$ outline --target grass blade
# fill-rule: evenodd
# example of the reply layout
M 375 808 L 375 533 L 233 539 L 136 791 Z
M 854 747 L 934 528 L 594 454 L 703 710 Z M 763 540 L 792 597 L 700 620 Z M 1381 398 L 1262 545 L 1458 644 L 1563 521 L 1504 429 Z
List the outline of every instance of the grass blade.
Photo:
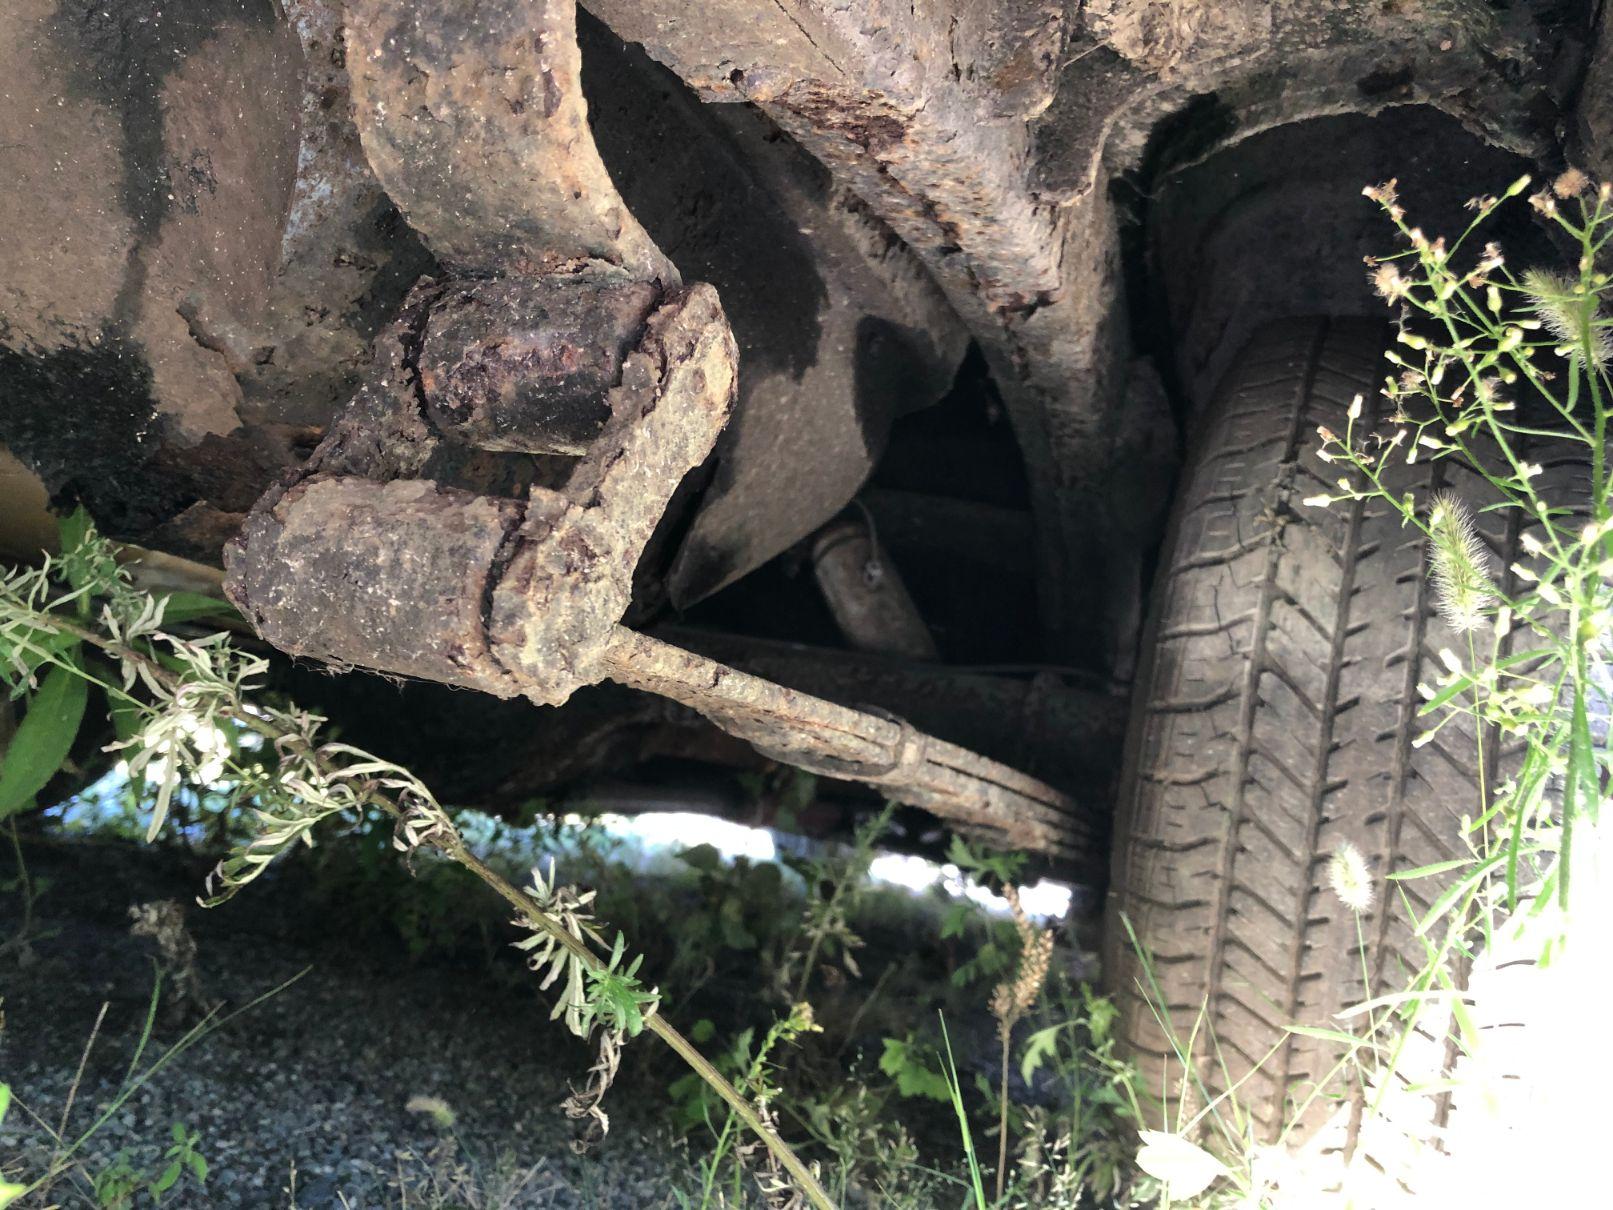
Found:
M 986 1197 L 982 1175 L 977 1158 L 965 1107 L 962 1099 L 961 1084 L 956 1069 L 945 1020 L 942 1014 L 941 1026 L 946 1052 L 947 1067 L 944 1073 L 955 1112 L 957 1116 L 971 1180 L 974 1203 L 978 1210 L 986 1210 L 989 1204 Z

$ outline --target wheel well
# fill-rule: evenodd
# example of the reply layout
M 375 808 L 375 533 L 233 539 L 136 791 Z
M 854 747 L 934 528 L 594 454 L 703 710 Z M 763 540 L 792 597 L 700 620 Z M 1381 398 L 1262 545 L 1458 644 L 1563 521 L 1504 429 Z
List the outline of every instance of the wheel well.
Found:
M 1228 118 L 1214 105 L 1204 105 L 1197 120 L 1162 127 L 1136 179 L 1132 249 L 1134 330 L 1171 388 L 1182 419 L 1207 403 L 1231 361 L 1255 331 L 1274 320 L 1311 315 L 1386 317 L 1386 306 L 1371 290 L 1362 258 L 1394 252 L 1398 240 L 1386 216 L 1360 192 L 1366 186 L 1396 177 L 1410 223 L 1455 238 L 1472 218 L 1463 203 L 1477 194 L 1496 193 L 1535 164 L 1486 142 L 1447 114 L 1425 104 L 1313 118 L 1271 128 L 1203 150 Z M 1543 242 L 1526 215 L 1514 208 L 1498 217 L 1493 234 L 1517 253 L 1530 253 Z

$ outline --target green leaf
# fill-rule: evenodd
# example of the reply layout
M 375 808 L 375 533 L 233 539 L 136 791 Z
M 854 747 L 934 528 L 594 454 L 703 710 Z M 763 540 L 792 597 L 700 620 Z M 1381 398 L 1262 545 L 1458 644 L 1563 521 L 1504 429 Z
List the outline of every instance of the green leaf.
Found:
M 1100 1046 L 1109 1038 L 1113 1025 L 1119 1014 L 1119 1009 L 1112 1000 L 1105 996 L 1095 994 L 1089 985 L 1083 984 L 1081 989 L 1084 1005 L 1088 1014 L 1088 1029 L 1094 1043 Z
M 886 1037 L 883 1042 L 884 1049 L 879 1064 L 881 1071 L 896 1080 L 899 1094 L 904 1097 L 922 1097 L 944 1103 L 952 1098 L 946 1078 L 919 1059 L 913 1044 L 905 1039 Z
M 1430 699 L 1422 703 L 1418 710 L 1419 716 L 1431 713 L 1450 703 L 1454 698 L 1471 690 L 1474 683 L 1472 675 L 1463 674 L 1457 676 Z M 1494 661 L 1493 668 L 1498 671 L 1504 671 L 1516 666 L 1555 654 L 1551 648 L 1534 648 Z
M 193 1151 L 189 1154 L 188 1158 L 191 1169 L 198 1182 L 205 1184 L 209 1170 L 208 1163 L 202 1155 Z
M 1599 810 L 1600 781 L 1596 767 L 1594 743 L 1590 730 L 1586 700 L 1585 679 L 1583 672 L 1576 678 L 1564 796 L 1560 850 L 1559 903 L 1567 907 L 1572 863 L 1572 831 L 1576 816 L 1584 803 L 1586 817 L 1594 824 Z
M 767 904 L 774 902 L 779 892 L 781 884 L 780 867 L 774 863 L 768 862 L 750 867 L 746 872 L 743 880 L 746 897 Z
M 0 650 L 0 678 L 21 690 L 28 685 L 28 678 L 39 668 L 60 658 L 69 660 L 80 641 L 77 636 L 48 627 L 20 626 L 13 631 L 11 636 Z
M 177 1183 L 182 1173 L 182 1167 L 178 1161 L 171 1162 L 150 1186 L 149 1190 L 154 1200 L 160 1201 L 165 1194 Z
M 946 1099 L 951 1101 L 959 1124 L 960 1135 L 968 1164 L 974 1196 L 974 1204 L 977 1210 L 985 1210 L 988 1205 L 984 1191 L 982 1176 L 976 1155 L 967 1114 L 962 1098 L 961 1082 L 958 1077 L 944 1015 L 940 1017 L 942 1034 L 946 1049 L 947 1071 L 943 1078 L 948 1094 Z
M 1386 994 L 1341 1009 L 1334 1015 L 1341 1020 L 1374 1013 L 1381 1008 L 1399 1009 L 1409 1006 L 1419 1011 L 1427 1005 L 1445 1003 L 1450 997 L 1443 992 L 1414 987 L 1410 990 Z
M 69 515 L 60 519 L 58 523 L 58 536 L 61 552 L 67 554 L 79 549 L 92 530 L 93 524 L 86 510 L 80 505 Z
M 976 868 L 979 863 L 979 859 L 963 837 L 955 833 L 951 837 L 946 857 L 948 862 L 966 870 Z
M 1363 1044 L 1363 1040 L 1343 1031 L 1292 1024 L 1284 1027 L 1289 1033 L 1319 1040 L 1342 1044 L 1353 1049 Z
M 90 542 L 94 534 L 94 524 L 81 506 L 59 523 L 62 573 L 70 586 L 79 594 L 71 605 L 78 618 L 87 619 L 92 613 L 92 593 L 117 577 L 116 561 L 109 547 L 104 544 L 97 545 Z
M 1491 871 L 1505 860 L 1506 855 L 1501 853 L 1473 865 L 1471 873 L 1450 885 L 1436 900 L 1414 930 L 1414 936 L 1424 937 L 1438 920 L 1444 917 L 1461 897 L 1474 892 L 1473 888 L 1481 884 Z
M 14 733 L 0 769 L 0 820 L 23 809 L 58 770 L 66 759 L 83 717 L 87 698 L 87 682 L 72 670 L 58 666 L 53 668 L 30 699 L 28 711 Z
M 226 620 L 238 619 L 240 615 L 227 601 L 192 592 L 173 592 L 165 596 L 163 618 L 164 624 L 188 621 L 198 618 L 216 618 Z
M 966 901 L 960 901 L 949 906 L 943 916 L 941 938 L 944 940 L 963 935 L 975 912 L 974 906 Z
M 1532 744 L 1518 779 L 1518 786 L 1512 801 L 1513 825 L 1507 848 L 1507 902 L 1509 910 L 1515 910 L 1518 903 L 1518 865 L 1523 845 L 1523 832 L 1525 823 L 1532 815 L 1546 783 L 1546 775 L 1549 769 L 1546 748 Z
M 754 949 L 758 941 L 745 925 L 743 917 L 743 905 L 738 899 L 728 898 L 723 901 L 719 909 L 718 919 L 722 932 L 724 944 L 730 948 L 741 950 Z
M 1578 769 L 1577 778 L 1588 809 L 1587 814 L 1592 823 L 1596 822 L 1599 813 L 1600 781 L 1595 762 L 1595 746 L 1590 727 L 1586 688 L 1582 679 L 1576 689 L 1572 725 L 1569 764 Z
M 125 698 L 117 698 L 110 703 L 108 712 L 117 739 L 121 742 L 131 739 L 141 731 L 144 723 L 145 715 L 138 704 Z
M 713 872 L 721 866 L 720 852 L 710 843 L 687 848 L 678 854 L 678 859 L 694 869 L 704 872 Z
M 960 837 L 954 834 L 948 849 L 947 860 L 972 876 L 978 882 L 985 882 L 988 875 L 1002 883 L 1015 882 L 1025 859 L 1023 854 L 992 852 L 978 852 Z
M 1429 876 L 1472 865 L 1473 858 L 1462 858 L 1437 862 L 1407 870 L 1389 873 L 1388 879 L 1395 881 L 1411 880 Z
M 1028 1084 L 1043 1062 L 1055 1054 L 1058 1033 L 1065 1025 L 1054 1025 L 1034 1032 L 1026 1041 L 1020 1068 L 1022 1079 Z
M 1439 975 L 1442 986 L 1451 994 L 1450 1007 L 1463 1043 L 1470 1054 L 1475 1052 L 1481 1044 L 1482 1036 L 1465 1002 L 1465 997 L 1457 993 L 1447 974 L 1442 970 Z
M 25 1186 L 0 1179 L 0 1209 L 8 1206 L 23 1194 L 26 1190 Z

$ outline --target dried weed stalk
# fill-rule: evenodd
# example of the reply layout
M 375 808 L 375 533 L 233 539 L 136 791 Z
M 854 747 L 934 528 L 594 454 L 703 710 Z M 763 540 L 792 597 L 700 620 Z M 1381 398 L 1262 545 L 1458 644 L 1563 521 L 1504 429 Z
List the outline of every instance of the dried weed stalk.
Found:
M 1052 931 L 1037 928 L 1024 911 L 1017 888 L 1006 883 L 1003 888 L 1021 944 L 1019 957 L 1013 975 L 995 988 L 990 1003 L 991 1010 L 997 1021 L 1001 1051 L 999 1145 L 996 1185 L 997 1200 L 1002 1200 L 1007 1166 L 1008 1132 L 1008 1088 L 1011 1036 L 1014 1026 L 1036 1003 L 1049 971 L 1054 941 Z
M 429 789 L 408 770 L 349 745 L 320 740 L 325 719 L 306 711 L 269 704 L 257 693 L 268 661 L 236 650 L 226 633 L 192 641 L 163 630 L 168 601 L 136 590 L 115 558 L 115 549 L 85 525 L 64 556 L 0 576 L 0 657 L 10 681 L 36 688 L 35 671 L 48 665 L 98 682 L 120 710 L 135 712 L 137 723 L 119 743 L 131 770 L 148 770 L 159 787 L 148 836 L 158 830 L 181 782 L 228 780 L 258 826 L 208 878 L 206 907 L 226 900 L 260 876 L 274 859 L 299 844 L 313 845 L 313 829 L 332 817 L 376 809 L 395 821 L 395 846 L 408 856 L 427 848 L 468 870 L 517 910 L 517 920 L 535 939 L 520 944 L 550 968 L 546 986 L 565 976 L 556 1012 L 579 1037 L 602 1029 L 604 1040 L 587 1087 L 566 1104 L 597 1125 L 605 1124 L 597 1103 L 615 1072 L 621 1042 L 647 1028 L 671 1047 L 762 1141 L 815 1207 L 831 1210 L 832 1204 L 816 1178 L 763 1117 L 680 1033 L 655 1013 L 656 995 L 638 984 L 639 957 L 627 961 L 623 937 L 603 953 L 603 937 L 585 919 L 588 897 L 535 875 L 529 892 L 519 890 L 475 856 Z M 253 734 L 279 758 L 272 775 L 250 753 L 218 752 L 205 741 L 222 726 Z M 109 680 L 99 680 L 89 661 L 63 655 L 81 649 L 112 665 Z
M 166 1004 L 170 1017 L 190 1012 L 203 1017 L 215 1012 L 220 1005 L 209 1000 L 202 991 L 201 980 L 196 965 L 197 945 L 186 925 L 184 906 L 172 899 L 137 904 L 129 909 L 131 935 L 138 938 L 151 938 L 157 946 L 159 967 L 176 993 Z

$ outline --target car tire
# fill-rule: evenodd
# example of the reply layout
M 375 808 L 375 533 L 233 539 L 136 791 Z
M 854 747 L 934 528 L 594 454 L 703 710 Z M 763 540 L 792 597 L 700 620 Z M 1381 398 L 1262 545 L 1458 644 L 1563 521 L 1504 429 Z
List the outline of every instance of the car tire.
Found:
M 1421 747 L 1418 685 L 1438 679 L 1442 649 L 1468 650 L 1435 609 L 1423 535 L 1380 499 L 1305 507 L 1303 499 L 1336 492 L 1340 469 L 1318 456 L 1318 427 L 1343 434 L 1353 399 L 1362 399 L 1358 430 L 1380 425 L 1387 325 L 1368 320 L 1287 321 L 1258 333 L 1237 360 L 1199 426 L 1156 576 L 1122 774 L 1105 930 L 1105 972 L 1120 1011 L 1120 1034 L 1148 1090 L 1171 1106 L 1232 1088 L 1256 1142 L 1299 1142 L 1336 1160 L 1359 1156 L 1403 1186 L 1410 1151 L 1438 1143 L 1452 1116 L 1448 1075 L 1458 1057 L 1443 1021 L 1421 1021 L 1394 1076 L 1405 1091 L 1384 1124 L 1361 1112 L 1366 1092 L 1338 1078 L 1342 1043 L 1287 1028 L 1346 1029 L 1334 1014 L 1404 984 L 1427 954 L 1413 927 L 1442 890 L 1439 877 L 1389 883 L 1387 874 L 1465 857 L 1464 822 L 1480 811 L 1477 734 L 1470 718 L 1457 716 Z M 1397 452 L 1385 483 L 1422 501 L 1451 490 L 1478 510 L 1488 501 L 1486 481 L 1454 460 L 1408 459 Z M 1328 862 L 1348 846 L 1361 855 L 1371 876 L 1372 906 L 1353 911 L 1329 885 Z M 1513 565 L 1521 534 L 1517 512 L 1474 512 L 1497 569 Z M 1160 1018 L 1180 1042 L 1195 1038 L 1190 1081 Z M 1485 736 L 1486 768 L 1511 759 Z M 1548 476 L 1578 474 L 1570 459 L 1546 463 Z

